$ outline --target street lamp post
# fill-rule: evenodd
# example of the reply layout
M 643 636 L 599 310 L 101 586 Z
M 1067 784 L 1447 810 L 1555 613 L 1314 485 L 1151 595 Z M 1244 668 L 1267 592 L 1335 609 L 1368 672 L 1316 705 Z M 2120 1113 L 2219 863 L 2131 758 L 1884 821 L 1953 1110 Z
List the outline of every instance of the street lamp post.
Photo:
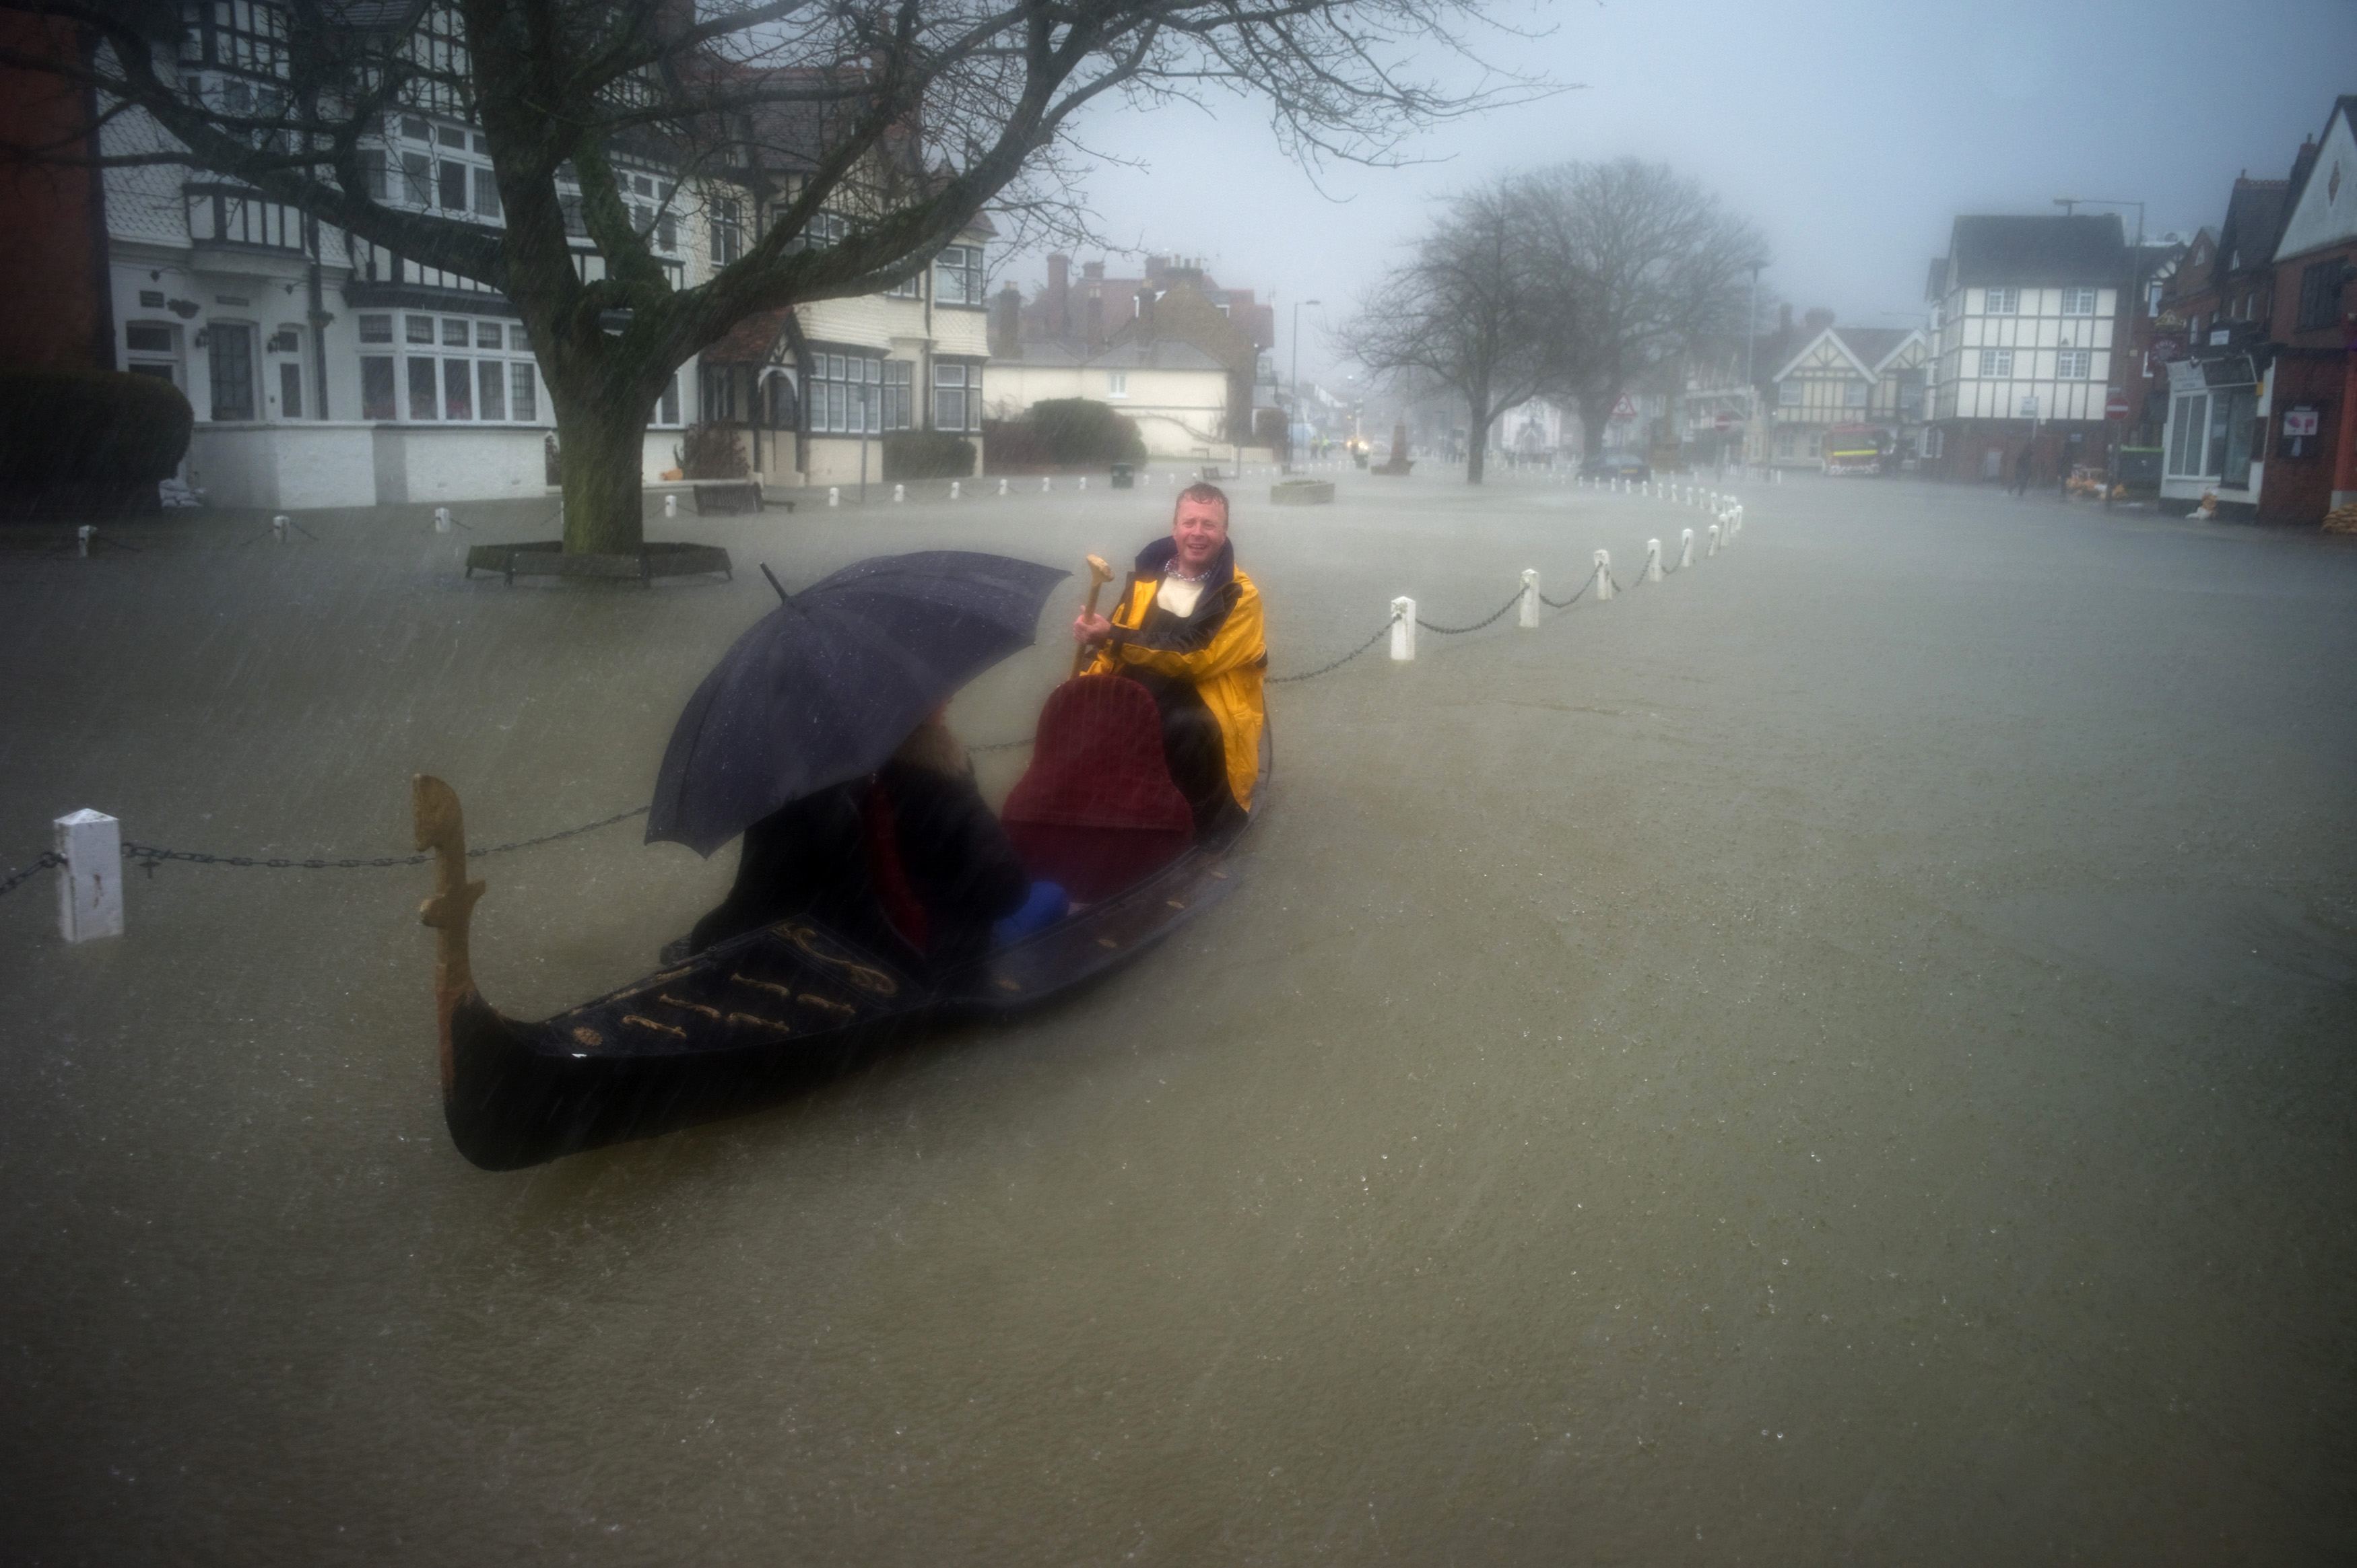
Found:
M 2077 205 L 2131 207 L 2136 210 L 2136 235 L 2131 250 L 2130 287 L 2123 317 L 2128 330 L 2127 345 L 2114 344 L 2112 358 L 2125 396 L 2130 355 L 2134 352 L 2136 323 L 2142 311 L 2146 202 L 2139 200 L 2073 198 L 2055 198 L 2053 203 L 2062 208 L 2066 216 L 2072 215 Z M 2120 482 L 2122 448 L 2125 443 L 2126 421 L 2121 431 L 2110 443 L 2108 472 L 2104 493 L 2104 506 L 2108 509 Z
M 1746 341 L 1746 384 L 1747 403 L 1746 416 L 1745 463 L 1747 469 L 1751 461 L 1758 412 L 1754 358 L 1758 331 L 1757 288 L 1760 267 L 1756 262 L 1750 268 L 1750 293 L 1748 312 Z M 1764 436 L 1761 456 L 1764 460 Z
M 1292 425 L 1300 424 L 1301 387 L 1298 373 L 1299 343 L 1298 337 L 1300 310 L 1305 306 L 1320 306 L 1322 301 L 1313 298 L 1295 301 L 1292 315 L 1292 362 L 1290 377 L 1293 404 L 1287 414 L 1289 423 L 1286 432 L 1286 468 L 1288 473 L 1293 470 L 1293 441 Z

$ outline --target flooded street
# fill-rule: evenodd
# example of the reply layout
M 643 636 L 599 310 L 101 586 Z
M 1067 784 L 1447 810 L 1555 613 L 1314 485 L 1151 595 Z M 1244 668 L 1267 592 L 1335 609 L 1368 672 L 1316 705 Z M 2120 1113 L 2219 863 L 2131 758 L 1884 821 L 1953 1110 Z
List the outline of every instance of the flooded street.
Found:
M 1741 538 L 1661 584 L 1638 585 L 1643 545 L 1706 516 L 1506 476 L 1489 489 L 1343 474 L 1340 507 L 1272 510 L 1263 482 L 1235 486 L 1237 558 L 1266 596 L 1273 673 L 1322 665 L 1381 627 L 1395 593 L 1450 626 L 1489 616 L 1531 565 L 1560 599 L 1609 548 L 1625 590 L 1518 631 L 1512 621 L 1270 691 L 1276 774 L 1233 896 L 1135 966 L 1018 1026 L 943 1033 L 825 1090 L 757 1115 L 500 1176 L 465 1165 L 440 1122 L 422 867 L 296 870 L 172 865 L 130 884 L 125 939 L 64 947 L 46 876 L 0 902 L 0 985 L 10 1016 L 0 1120 L 0 1552 L 9 1562 L 1158 1563 L 2334 1562 L 2357 1552 L 2357 553 L 2343 542 L 1872 479 L 1748 487 Z M 25 865 L 62 811 L 94 805 L 139 843 L 254 857 L 405 854 L 409 774 L 447 778 L 480 844 L 539 836 L 645 801 L 674 714 L 705 668 L 774 598 L 866 553 L 960 544 L 1075 567 L 1090 549 L 1120 562 L 1168 521 L 1162 489 L 685 520 L 652 532 L 728 545 L 736 580 L 627 590 L 460 583 L 459 547 L 544 533 L 522 507 L 484 508 L 454 541 L 407 512 L 308 519 L 317 541 L 238 545 L 249 523 L 156 524 L 139 554 L 0 555 L 0 634 L 13 693 L 0 865 Z M 636 977 L 727 885 L 735 856 L 640 844 L 636 822 L 479 861 L 475 972 L 491 1003 L 535 1017 Z M 984 678 L 952 714 L 971 742 L 1017 738 L 1069 663 L 1072 588 L 1051 604 L 1039 645 Z M 994 798 L 1021 768 L 1016 749 L 983 758 Z

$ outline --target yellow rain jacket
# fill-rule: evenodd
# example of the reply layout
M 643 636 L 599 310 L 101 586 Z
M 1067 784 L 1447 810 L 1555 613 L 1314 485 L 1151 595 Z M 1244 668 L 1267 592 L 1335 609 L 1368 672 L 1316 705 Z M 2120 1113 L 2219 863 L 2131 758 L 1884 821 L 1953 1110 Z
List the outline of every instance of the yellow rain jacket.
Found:
M 1143 550 L 1110 619 L 1114 630 L 1083 673 L 1140 672 L 1191 683 L 1221 729 L 1229 784 L 1237 804 L 1249 811 L 1257 777 L 1265 713 L 1264 684 L 1266 664 L 1262 602 L 1251 578 L 1234 566 L 1232 545 L 1223 545 L 1205 581 L 1193 612 L 1181 618 L 1156 603 L 1165 568 L 1175 553 L 1175 542 L 1165 536 Z

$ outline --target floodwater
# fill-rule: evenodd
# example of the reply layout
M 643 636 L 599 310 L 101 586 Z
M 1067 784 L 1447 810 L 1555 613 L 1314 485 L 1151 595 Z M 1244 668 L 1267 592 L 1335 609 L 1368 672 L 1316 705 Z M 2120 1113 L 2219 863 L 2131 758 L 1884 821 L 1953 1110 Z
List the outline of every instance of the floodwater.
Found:
M 439 1127 L 421 868 L 285 871 L 176 865 L 132 883 L 125 940 L 63 948 L 43 884 L 0 900 L 0 1558 L 19 1563 L 1630 1563 L 2346 1561 L 2357 1549 L 2357 1158 L 2356 552 L 2335 542 L 1871 480 L 1753 487 L 1740 541 L 1660 585 L 1633 585 L 1641 544 L 1703 517 L 1509 478 L 1489 490 L 1346 475 L 1340 507 L 1273 510 L 1239 486 L 1238 548 L 1266 592 L 1278 674 L 1347 650 L 1407 591 L 1437 622 L 1487 616 L 1531 564 L 1560 597 L 1610 548 L 1625 594 L 1274 691 L 1277 776 L 1234 896 L 1131 970 L 1021 1026 L 950 1034 L 770 1112 L 504 1176 L 466 1166 Z M 757 561 L 798 585 L 866 553 L 958 542 L 1062 563 L 1127 553 L 1158 526 L 1167 495 L 1103 492 L 678 523 L 737 552 L 737 580 L 640 590 L 459 584 L 453 545 L 539 532 L 522 507 L 474 509 L 477 534 L 436 538 L 420 513 L 307 518 L 318 540 L 240 545 L 253 520 L 151 527 L 144 552 L 64 562 L 0 552 L 0 638 L 11 685 L 0 863 L 23 865 L 59 811 L 94 804 L 151 844 L 284 857 L 404 853 L 407 775 L 449 778 L 482 844 L 589 821 L 645 799 L 672 716 L 704 668 L 770 600 Z M 550 1012 L 643 972 L 730 875 L 626 825 L 479 863 L 478 979 L 510 1012 Z M 953 718 L 977 742 L 1019 735 L 1066 658 L 1052 634 L 962 698 Z

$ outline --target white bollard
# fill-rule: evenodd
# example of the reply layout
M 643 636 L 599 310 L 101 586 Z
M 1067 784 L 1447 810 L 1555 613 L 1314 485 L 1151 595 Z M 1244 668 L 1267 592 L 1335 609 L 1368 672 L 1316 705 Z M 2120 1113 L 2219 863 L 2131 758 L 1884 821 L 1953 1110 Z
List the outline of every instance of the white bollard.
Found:
M 54 820 L 55 853 L 66 862 L 59 870 L 58 888 L 60 934 L 70 944 L 124 933 L 123 874 L 120 826 L 116 818 L 86 808 Z
M 1518 626 L 1523 628 L 1536 628 L 1541 623 L 1541 608 L 1540 575 L 1535 568 L 1525 568 L 1521 575 L 1523 589 L 1518 618 Z
M 1005 497 L 1009 493 L 1008 479 L 1002 478 L 998 480 L 997 494 L 1001 497 Z
M 961 481 L 953 479 L 951 483 L 949 499 L 953 501 L 960 500 L 962 493 L 962 486 Z
M 901 483 L 895 483 L 893 489 L 893 499 L 895 503 L 904 503 L 906 499 L 905 484 Z
M 446 534 L 451 532 L 453 524 L 450 510 L 447 507 L 438 507 L 435 510 L 433 525 L 435 532 Z M 274 521 L 274 527 L 278 527 L 280 523 Z
M 675 519 L 678 514 L 678 497 L 674 491 L 664 495 L 664 515 L 666 519 Z
M 1717 553 L 1721 540 L 1721 529 L 1719 524 L 1712 523 L 1708 528 L 1708 545 L 1706 553 L 1712 555 Z
M 81 524 L 76 529 L 77 556 L 87 558 L 90 553 L 90 543 L 95 532 L 94 525 Z
M 838 507 L 840 503 L 840 487 L 830 487 L 827 493 L 827 505 L 831 508 Z
M 1088 477 L 1084 475 L 1080 477 L 1078 483 L 1078 489 L 1085 493 L 1088 488 Z
M 1656 538 L 1646 541 L 1646 560 L 1642 573 L 1643 581 L 1657 583 L 1663 580 L 1661 540 Z
M 1393 623 L 1391 628 L 1390 656 L 1394 661 L 1409 661 L 1414 660 L 1415 644 L 1415 603 L 1411 597 L 1400 596 L 1392 600 Z
M 271 527 L 276 542 L 282 544 L 287 543 L 289 535 L 289 519 L 284 514 L 278 514 L 273 517 Z
M 1681 556 L 1679 565 L 1683 568 L 1692 564 L 1694 548 L 1695 533 L 1693 529 L 1687 528 L 1682 531 L 1681 539 Z
M 1599 602 L 1608 601 L 1613 596 L 1609 551 L 1598 550 L 1594 553 L 1593 561 L 1595 571 L 1593 579 L 1595 585 L 1597 598 Z

